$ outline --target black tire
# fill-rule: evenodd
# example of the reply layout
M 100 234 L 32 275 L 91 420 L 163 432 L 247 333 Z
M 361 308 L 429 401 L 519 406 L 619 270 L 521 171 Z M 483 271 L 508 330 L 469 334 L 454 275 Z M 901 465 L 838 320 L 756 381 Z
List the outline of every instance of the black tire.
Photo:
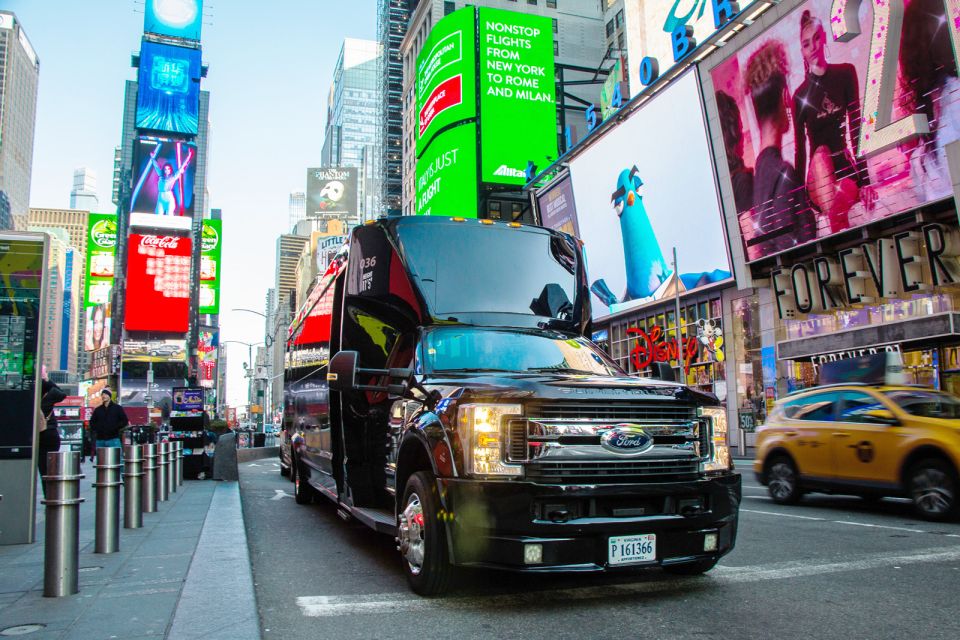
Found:
M 295 486 L 295 500 L 297 504 L 305 505 L 313 503 L 315 490 L 313 488 L 305 478 L 295 459 L 292 459 L 291 468 L 291 473 Z
M 280 462 L 280 475 L 284 477 L 291 477 L 291 471 L 290 467 L 284 466 L 282 456 Z
M 906 478 L 907 488 L 917 514 L 924 519 L 934 521 L 943 521 L 951 519 L 958 514 L 958 480 L 956 472 L 946 461 L 936 458 L 922 459 L 911 467 Z
M 454 569 L 449 561 L 446 526 L 440 517 L 440 503 L 435 478 L 429 471 L 420 471 L 410 476 L 406 484 L 398 516 L 398 535 L 402 564 L 409 584 L 413 591 L 423 596 L 441 595 L 448 589 Z
M 770 460 L 767 466 L 767 486 L 770 497 L 778 504 L 796 504 L 803 495 L 799 484 L 799 475 L 795 464 L 788 456 L 778 455 Z
M 677 575 L 684 575 L 689 576 L 696 575 L 700 575 L 709 571 L 714 568 L 719 559 L 715 559 L 701 560 L 689 562 L 662 566 L 665 572 Z

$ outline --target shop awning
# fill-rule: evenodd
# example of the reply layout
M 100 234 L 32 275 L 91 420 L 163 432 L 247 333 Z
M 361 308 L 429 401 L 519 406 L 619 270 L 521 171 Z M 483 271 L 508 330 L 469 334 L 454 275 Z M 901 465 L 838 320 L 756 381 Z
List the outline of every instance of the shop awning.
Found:
M 960 342 L 960 313 L 941 313 L 928 316 L 835 332 L 826 335 L 814 336 L 779 342 L 777 346 L 779 360 L 806 360 L 820 355 L 889 345 L 918 346 L 927 343 L 933 346 L 954 340 Z

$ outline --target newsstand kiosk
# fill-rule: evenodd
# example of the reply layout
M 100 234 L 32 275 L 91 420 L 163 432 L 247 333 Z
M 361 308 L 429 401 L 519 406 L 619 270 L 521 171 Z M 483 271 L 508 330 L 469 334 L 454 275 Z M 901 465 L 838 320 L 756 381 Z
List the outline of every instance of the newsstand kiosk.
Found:
M 204 389 L 200 387 L 175 387 L 172 391 L 172 409 L 170 415 L 170 431 L 166 434 L 164 439 L 170 442 L 183 442 L 183 476 L 187 479 L 197 479 L 203 468 L 205 436 L 205 425 L 203 404 L 204 400 Z

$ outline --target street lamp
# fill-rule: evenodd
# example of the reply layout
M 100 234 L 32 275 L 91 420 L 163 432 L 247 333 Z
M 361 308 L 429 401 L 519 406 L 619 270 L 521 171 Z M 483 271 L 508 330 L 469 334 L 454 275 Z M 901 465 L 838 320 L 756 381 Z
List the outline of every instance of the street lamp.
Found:
M 253 382 L 255 369 L 255 363 L 253 362 L 252 349 L 255 346 L 263 345 L 263 342 L 249 343 L 244 341 L 234 340 L 224 340 L 220 342 L 223 344 L 234 343 L 244 345 L 248 347 L 248 361 L 245 365 L 246 375 Z M 250 395 L 252 387 L 248 386 L 248 404 L 252 404 Z

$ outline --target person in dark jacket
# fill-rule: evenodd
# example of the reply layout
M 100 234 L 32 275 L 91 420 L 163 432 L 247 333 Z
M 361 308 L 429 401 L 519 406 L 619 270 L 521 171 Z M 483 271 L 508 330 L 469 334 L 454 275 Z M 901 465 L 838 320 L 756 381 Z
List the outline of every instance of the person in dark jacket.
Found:
M 112 392 L 108 389 L 104 389 L 101 393 L 102 404 L 93 411 L 90 422 L 90 426 L 95 442 L 96 448 L 121 447 L 121 440 L 120 436 L 121 430 L 127 427 L 129 423 L 127 416 L 123 408 L 112 400 Z
M 37 460 L 44 496 L 46 496 L 46 485 L 42 478 L 47 475 L 47 454 L 59 450 L 61 443 L 60 435 L 58 430 L 56 417 L 54 413 L 54 406 L 65 399 L 67 395 L 55 384 L 44 378 L 41 385 L 41 396 L 40 407 L 45 423 L 45 428 L 40 432 L 38 440 L 38 456 Z

